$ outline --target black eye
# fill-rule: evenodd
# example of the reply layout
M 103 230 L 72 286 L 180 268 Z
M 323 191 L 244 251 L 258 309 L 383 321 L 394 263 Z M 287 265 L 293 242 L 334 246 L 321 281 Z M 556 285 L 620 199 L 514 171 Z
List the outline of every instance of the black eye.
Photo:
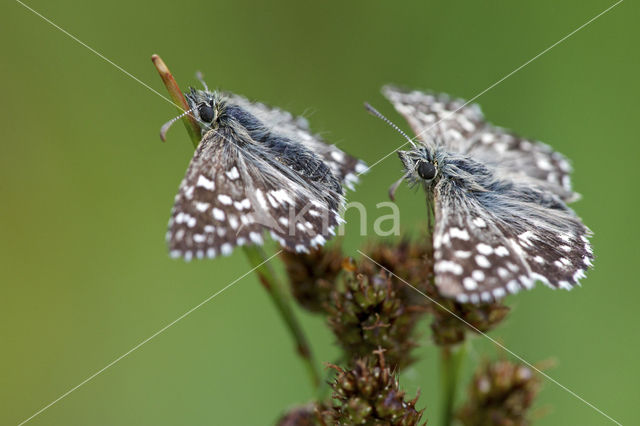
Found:
M 435 167 L 432 163 L 424 161 L 420 161 L 417 168 L 418 173 L 420 177 L 426 180 L 431 180 L 435 177 L 436 171 Z
M 214 108 L 207 103 L 203 103 L 205 104 L 201 104 L 198 108 L 198 112 L 202 121 L 209 123 L 213 121 L 214 115 Z

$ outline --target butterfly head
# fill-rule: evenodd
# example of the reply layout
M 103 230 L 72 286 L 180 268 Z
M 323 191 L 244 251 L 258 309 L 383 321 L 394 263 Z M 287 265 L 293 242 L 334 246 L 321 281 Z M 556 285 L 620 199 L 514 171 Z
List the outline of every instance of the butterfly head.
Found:
M 162 141 L 166 141 L 166 134 L 171 126 L 178 120 L 187 115 L 191 115 L 201 127 L 202 135 L 209 130 L 218 128 L 221 119 L 224 115 L 226 108 L 226 103 L 220 95 L 216 92 L 211 92 L 207 90 L 196 90 L 191 88 L 190 92 L 184 94 L 189 105 L 189 109 L 170 120 L 161 127 L 160 136 Z
M 370 105 L 365 102 L 365 108 L 373 115 L 381 119 L 402 135 L 407 141 L 404 145 L 408 143 L 413 147 L 408 151 L 397 151 L 405 169 L 404 175 L 389 188 L 390 199 L 394 200 L 397 188 L 404 180 L 408 180 L 410 185 L 421 183 L 426 186 L 430 186 L 436 179 L 438 175 L 438 168 L 434 153 L 431 147 L 424 145 L 415 143 L 413 139 L 406 135 L 401 129 Z
M 201 127 L 203 132 L 217 128 L 226 108 L 226 104 L 221 96 L 216 92 L 212 92 L 204 90 L 196 90 L 192 87 L 190 92 L 186 93 L 186 98 L 194 117 Z
M 398 151 L 398 155 L 404 165 L 405 171 L 405 179 L 407 179 L 411 182 L 427 184 L 431 184 L 435 180 L 438 175 L 438 165 L 433 155 L 427 147 L 421 147 L 408 151 Z

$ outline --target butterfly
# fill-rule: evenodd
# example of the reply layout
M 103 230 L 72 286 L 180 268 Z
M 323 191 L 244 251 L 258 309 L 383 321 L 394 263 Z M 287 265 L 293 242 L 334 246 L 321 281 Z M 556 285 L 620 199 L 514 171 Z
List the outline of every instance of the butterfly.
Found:
M 345 202 L 343 185 L 352 188 L 359 175 L 368 169 L 365 164 L 311 133 L 307 119 L 293 116 L 288 112 L 259 103 L 253 103 L 238 95 L 208 90 L 205 84 L 205 90 L 190 89 L 185 95 L 191 109 L 163 125 L 161 133 L 163 137 L 172 123 L 187 113 L 192 114 L 201 128 L 202 138 L 189 165 L 176 196 L 166 237 L 172 257 L 188 260 L 230 254 L 236 246 L 248 244 L 262 244 L 265 230 L 288 251 L 305 252 L 322 245 L 335 233 L 334 228 L 343 221 L 340 214 Z
M 433 234 L 435 284 L 440 294 L 463 303 L 491 302 L 522 289 L 532 288 L 537 280 L 552 288 L 572 289 L 582 277 L 594 258 L 589 239 L 591 232 L 567 204 L 578 199 L 579 195 L 572 190 L 570 178 L 571 166 L 566 158 L 543 143 L 524 138 L 487 122 L 478 106 L 443 94 L 432 94 L 386 86 L 382 92 L 399 113 L 404 116 L 417 136 L 415 142 L 369 105 L 368 110 L 394 127 L 411 143 L 411 150 L 397 151 L 404 168 L 404 175 L 390 189 L 391 199 L 400 182 L 406 181 L 412 186 L 422 186 L 426 192 L 430 216 L 434 217 Z

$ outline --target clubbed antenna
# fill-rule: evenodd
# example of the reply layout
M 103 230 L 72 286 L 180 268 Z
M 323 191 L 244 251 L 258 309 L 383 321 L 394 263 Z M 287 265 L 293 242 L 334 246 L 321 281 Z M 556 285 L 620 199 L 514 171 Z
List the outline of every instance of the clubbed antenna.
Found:
M 410 173 L 407 173 L 391 185 L 388 191 L 390 199 L 395 202 L 395 192 L 402 182 L 410 176 Z
M 197 71 L 196 73 L 196 77 L 207 92 L 209 92 L 209 89 L 204 79 L 203 73 L 201 71 Z
M 416 146 L 412 139 L 396 125 L 387 118 L 373 107 L 369 104 L 365 102 L 364 105 L 368 112 L 387 123 L 390 126 L 398 132 L 414 147 Z
M 161 127 L 160 133 L 160 137 L 163 142 L 166 141 L 166 134 L 171 126 L 178 120 L 185 116 L 186 115 L 191 113 L 193 109 L 190 109 L 173 118 L 166 123 Z

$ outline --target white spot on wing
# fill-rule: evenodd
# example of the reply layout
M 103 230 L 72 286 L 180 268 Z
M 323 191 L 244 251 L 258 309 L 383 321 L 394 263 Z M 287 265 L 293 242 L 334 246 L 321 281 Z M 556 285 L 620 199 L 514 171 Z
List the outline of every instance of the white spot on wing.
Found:
M 469 296 L 465 294 L 460 294 L 456 296 L 456 300 L 460 303 L 468 303 L 469 299 Z
M 503 267 L 499 267 L 497 270 L 497 272 L 500 277 L 500 278 L 505 279 L 510 275 L 508 270 L 507 269 Z
M 511 293 L 517 293 L 519 289 L 519 287 L 516 281 L 514 280 L 507 282 L 507 290 Z
M 463 259 L 468 258 L 472 255 L 471 251 L 457 250 L 454 253 L 455 256 Z
M 289 203 L 290 205 L 294 205 L 293 201 L 287 192 L 283 189 L 280 189 L 276 191 L 271 191 L 271 193 L 276 199 L 277 200 L 282 203 Z
M 235 203 L 234 201 L 234 207 L 238 210 L 249 209 L 251 206 L 250 201 L 247 199 L 245 199 L 240 202 L 236 201 Z
M 213 181 L 209 179 L 202 175 L 200 175 L 197 181 L 196 186 L 202 187 L 208 190 L 212 191 L 215 189 L 215 185 Z
M 481 218 L 479 216 L 472 220 L 473 224 L 480 228 L 484 228 L 486 226 L 486 222 Z
M 233 201 L 232 202 L 232 198 L 227 195 L 223 194 L 219 194 L 218 197 L 217 197 L 220 202 L 225 205 L 231 205 Z
M 489 255 L 493 253 L 493 249 L 492 247 L 488 245 L 483 243 L 479 243 L 476 247 L 479 253 L 483 255 Z
M 530 246 L 532 246 L 531 238 L 534 237 L 533 233 L 530 231 L 526 231 L 518 236 L 518 237 L 521 241 L 523 245 Z
M 466 290 L 474 290 L 478 287 L 476 281 L 473 279 L 469 277 L 465 277 L 463 280 L 463 284 Z
M 341 163 L 344 159 L 344 155 L 341 151 L 335 150 L 334 149 L 331 153 L 331 157 L 336 161 Z
M 216 208 L 214 208 L 212 212 L 214 218 L 217 220 L 221 221 L 225 219 L 225 215 L 223 210 Z
M 225 172 L 229 179 L 234 180 L 240 177 L 238 170 L 234 165 L 229 171 Z
M 311 242 L 312 246 L 319 246 L 324 245 L 325 241 L 326 242 L 325 238 L 321 235 L 318 235 L 312 239 Z
M 499 256 L 503 257 L 508 255 L 509 253 L 509 251 L 503 246 L 498 246 L 494 251 L 497 256 Z
M 231 254 L 233 250 L 233 248 L 231 244 L 229 243 L 225 243 L 220 247 L 221 253 L 225 256 L 227 256 Z
M 258 189 L 255 191 L 256 197 L 260 205 L 263 209 L 267 209 L 268 208 L 267 203 L 261 190 L 259 189 Z
M 485 275 L 483 271 L 479 270 L 474 270 L 472 273 L 472 278 L 477 281 L 482 281 L 485 279 Z
M 185 197 L 188 199 L 192 199 L 195 188 L 192 186 L 190 186 L 186 188 L 184 194 L 185 192 Z M 179 196 L 176 196 L 176 202 L 178 197 Z
M 485 268 L 489 268 L 491 265 L 489 261 L 485 256 L 481 255 L 476 255 L 475 258 L 476 263 L 481 267 Z
M 450 272 L 456 275 L 462 274 L 463 270 L 462 266 L 452 261 L 444 260 L 437 262 L 434 268 L 438 273 Z
M 460 229 L 456 227 L 451 227 L 449 232 L 451 237 L 456 238 L 458 238 L 464 240 L 469 240 L 469 235 L 466 229 Z
M 261 234 L 257 232 L 250 232 L 249 235 L 250 240 L 255 243 L 260 245 L 263 244 L 263 240 Z
M 237 229 L 239 225 L 237 217 L 232 215 L 229 215 L 229 219 L 228 217 L 229 223 L 232 229 Z
M 497 298 L 501 298 L 505 296 L 506 295 L 506 291 L 502 288 L 497 288 L 493 290 L 493 295 Z
M 355 167 L 355 171 L 360 174 L 364 173 L 368 171 L 368 167 L 363 163 L 362 162 L 358 162 Z
M 205 202 L 196 202 L 195 205 L 196 209 L 201 212 L 203 212 L 207 210 L 209 208 L 210 204 Z
M 539 168 L 543 170 L 548 171 L 552 169 L 552 166 L 550 162 L 544 158 L 539 158 L 536 163 Z

